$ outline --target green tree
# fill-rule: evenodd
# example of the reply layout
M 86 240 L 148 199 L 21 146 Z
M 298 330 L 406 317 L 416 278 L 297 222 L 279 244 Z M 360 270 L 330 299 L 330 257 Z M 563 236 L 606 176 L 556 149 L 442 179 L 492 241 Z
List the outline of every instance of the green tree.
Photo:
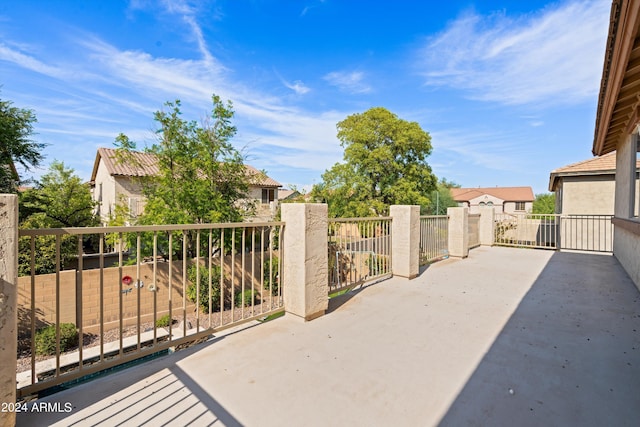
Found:
M 34 113 L 30 110 L 14 107 L 12 101 L 0 100 L 0 193 L 16 193 L 20 179 L 15 168 L 16 164 L 22 165 L 26 170 L 39 166 L 42 160 L 41 150 L 44 148 L 45 144 L 33 142 L 30 138 L 33 132 L 33 125 L 37 121 Z
M 543 193 L 537 194 L 533 203 L 532 214 L 553 214 L 555 211 L 555 193 Z
M 247 175 L 241 154 L 231 145 L 230 140 L 236 133 L 236 128 L 231 123 L 233 111 L 231 102 L 223 103 L 219 96 L 213 95 L 213 110 L 211 116 L 200 126 L 194 121 L 187 121 L 181 118 L 180 101 L 166 103 L 167 111 L 157 111 L 154 117 L 159 126 L 158 133 L 158 142 L 152 146 L 151 151 L 158 157 L 159 171 L 158 175 L 149 179 L 145 184 L 144 189 L 147 200 L 144 213 L 139 221 L 146 224 L 197 223 L 241 221 L 244 213 L 238 201 L 246 197 L 251 177 Z
M 418 123 L 405 121 L 384 108 L 377 107 L 360 114 L 351 115 L 337 124 L 337 135 L 344 150 L 344 163 L 337 163 L 322 175 L 323 182 L 314 186 L 312 193 L 314 199 L 328 203 L 330 216 L 335 217 L 364 216 L 375 216 L 388 214 L 388 206 L 394 204 L 418 204 L 425 212 L 431 204 L 430 196 L 436 185 L 436 179 L 425 160 L 432 150 L 430 135 L 419 127 Z
M 445 215 L 447 212 L 447 208 L 452 207 L 457 207 L 458 203 L 453 198 L 451 192 L 451 188 L 459 188 L 460 186 L 443 178 L 439 181 L 438 181 L 436 189 L 431 193 L 431 206 L 428 213 L 435 215 Z
M 156 112 L 153 117 L 158 125 L 157 142 L 148 150 L 157 156 L 159 172 L 156 176 L 145 177 L 141 183 L 146 200 L 144 213 L 134 220 L 139 224 L 185 224 L 241 221 L 254 207 L 244 202 L 251 182 L 261 177 L 248 175 L 241 153 L 230 143 L 237 130 L 231 123 L 234 113 L 231 101 L 223 102 L 219 96 L 212 95 L 213 108 L 211 115 L 200 125 L 196 122 L 183 119 L 179 100 L 165 103 L 165 109 Z M 119 135 L 116 139 L 118 158 L 125 162 L 130 152 L 136 145 L 124 135 Z M 173 248 L 168 249 L 177 257 L 182 258 L 181 233 L 176 233 Z M 142 256 L 148 256 L 152 247 L 149 236 L 142 235 Z M 187 256 L 195 256 L 195 233 L 187 233 L 189 242 Z M 219 246 L 220 231 L 214 231 L 214 245 Z M 225 235 L 225 246 L 231 235 L 228 231 Z M 135 242 L 128 241 L 128 247 L 135 247 Z M 126 216 L 125 209 L 120 209 L 121 217 Z M 116 223 L 120 218 L 114 217 L 112 224 Z
M 95 202 L 92 200 L 89 187 L 74 173 L 73 169 L 66 168 L 63 162 L 54 161 L 50 166 L 49 171 L 43 176 L 35 188 L 28 190 L 20 195 L 20 227 L 24 229 L 43 228 L 89 227 L 98 225 L 98 220 L 95 215 Z M 50 273 L 55 271 L 55 236 L 43 236 L 36 239 L 37 255 L 35 259 L 35 266 L 36 274 Z M 75 236 L 63 235 L 61 239 L 61 268 L 65 268 L 78 254 L 78 241 Z M 30 237 L 22 237 L 20 241 L 20 261 L 19 270 L 22 275 L 30 273 Z M 87 249 L 92 246 L 91 236 L 86 236 L 83 241 L 83 247 Z

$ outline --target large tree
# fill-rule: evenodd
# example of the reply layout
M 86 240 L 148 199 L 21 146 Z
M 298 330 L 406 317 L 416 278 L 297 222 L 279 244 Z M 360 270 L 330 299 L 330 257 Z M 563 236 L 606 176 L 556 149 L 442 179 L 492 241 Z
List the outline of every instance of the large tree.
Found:
M 42 160 L 41 150 L 46 146 L 41 143 L 34 142 L 30 138 L 33 132 L 33 126 L 36 121 L 35 114 L 30 110 L 15 107 L 12 102 L 0 99 L 0 193 L 15 193 L 20 180 L 16 168 L 17 163 L 27 170 L 39 166 Z
M 194 121 L 186 121 L 181 116 L 180 101 L 165 103 L 166 110 L 156 112 L 154 117 L 159 126 L 157 143 L 149 149 L 159 158 L 159 174 L 144 183 L 145 195 L 147 200 L 144 213 L 140 221 L 149 224 L 225 222 L 242 220 L 243 212 L 240 201 L 246 197 L 251 177 L 247 175 L 242 156 L 239 151 L 235 149 L 230 140 L 236 133 L 236 127 L 230 123 L 234 114 L 231 102 L 224 103 L 218 96 L 214 95 L 212 115 L 200 126 Z
M 91 197 L 89 186 L 85 183 L 75 174 L 73 169 L 68 168 L 61 162 L 54 161 L 51 165 L 49 170 L 35 187 L 20 194 L 20 228 L 49 228 L 88 227 L 98 225 L 98 220 L 95 215 L 95 203 Z M 36 274 L 50 273 L 55 271 L 55 239 L 52 235 L 36 238 L 37 254 L 35 261 Z M 70 261 L 74 259 L 78 252 L 77 238 L 65 234 L 61 240 L 61 268 L 66 267 Z M 28 237 L 22 237 L 20 241 L 20 274 L 29 274 L 30 270 L 29 263 L 30 245 Z M 86 248 L 90 244 L 90 236 L 86 236 L 83 243 Z
M 393 204 L 419 204 L 425 212 L 430 205 L 430 196 L 436 185 L 436 178 L 425 160 L 432 151 L 430 134 L 421 129 L 418 123 L 404 120 L 384 108 L 377 107 L 360 114 L 351 115 L 337 124 L 338 137 L 344 150 L 344 162 L 336 164 L 322 175 L 323 182 L 314 186 L 312 193 L 314 198 L 328 203 L 330 216 L 335 217 L 364 216 L 375 216 L 388 214 L 388 207 Z

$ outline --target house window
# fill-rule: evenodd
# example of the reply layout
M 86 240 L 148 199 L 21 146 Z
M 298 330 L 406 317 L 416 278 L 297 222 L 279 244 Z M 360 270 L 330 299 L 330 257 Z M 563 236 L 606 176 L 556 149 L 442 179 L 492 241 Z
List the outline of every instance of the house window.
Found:
M 267 204 L 275 200 L 275 190 L 273 189 L 262 189 L 262 202 L 263 204 Z
M 480 201 L 479 206 L 484 207 L 482 206 L 486 206 L 486 203 L 485 202 L 481 202 Z
M 486 204 L 486 206 L 493 206 L 493 202 L 492 201 L 488 201 Z
M 138 209 L 138 202 L 139 202 L 138 198 L 129 198 L 128 201 L 128 205 L 129 213 L 130 217 L 135 218 L 137 217 L 139 212 Z
M 515 210 L 518 211 L 524 211 L 526 206 L 526 203 L 524 202 L 515 202 Z

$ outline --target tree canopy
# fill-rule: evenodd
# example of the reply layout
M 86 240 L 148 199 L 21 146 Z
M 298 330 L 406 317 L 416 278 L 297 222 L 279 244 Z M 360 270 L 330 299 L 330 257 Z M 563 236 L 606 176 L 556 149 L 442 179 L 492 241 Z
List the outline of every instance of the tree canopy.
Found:
M 73 169 L 65 167 L 63 162 L 54 161 L 50 166 L 49 170 L 35 187 L 20 194 L 20 228 L 43 228 L 88 227 L 98 225 L 98 220 L 95 215 L 95 202 L 92 200 L 89 187 L 75 174 Z M 36 275 L 55 272 L 55 236 L 43 236 L 36 239 L 38 254 L 35 260 Z M 78 253 L 77 238 L 65 234 L 61 239 L 61 267 L 65 267 Z M 30 270 L 29 263 L 29 237 L 22 237 L 20 241 L 20 263 L 19 268 L 20 274 L 29 274 Z M 85 246 L 90 244 L 88 236 L 83 243 Z
M 555 193 L 540 193 L 542 194 L 537 194 L 533 203 L 532 212 L 534 214 L 551 214 L 555 213 Z
M 437 181 L 426 161 L 432 150 L 430 134 L 421 129 L 418 123 L 406 121 L 382 107 L 374 107 L 363 113 L 351 115 L 337 124 L 337 135 L 344 150 L 344 162 L 336 164 L 322 175 L 322 182 L 314 186 L 312 193 L 314 199 L 328 203 L 330 216 L 335 217 L 366 216 L 375 216 L 388 214 L 388 207 L 393 204 L 416 204 L 421 206 L 423 211 L 427 210 L 431 202 L 430 197 Z
M 41 150 L 44 148 L 45 144 L 34 142 L 30 138 L 33 133 L 33 125 L 37 121 L 34 113 L 30 110 L 18 108 L 10 101 L 0 99 L 0 193 L 15 193 L 20 180 L 15 166 L 19 164 L 27 170 L 39 166 L 42 160 Z
M 443 215 L 447 214 L 447 208 L 452 207 L 457 207 L 458 203 L 454 200 L 451 192 L 451 188 L 459 188 L 460 186 L 453 182 L 448 181 L 444 178 L 438 181 L 436 189 L 431 193 L 431 206 L 428 212 L 433 215 Z
M 241 202 L 246 196 L 251 178 L 247 173 L 241 153 L 229 142 L 236 133 L 236 127 L 230 124 L 234 114 L 231 101 L 225 103 L 215 94 L 212 98 L 213 108 L 211 115 L 200 125 L 196 122 L 183 119 L 179 100 L 165 103 L 165 109 L 156 112 L 153 117 L 158 125 L 156 142 L 148 151 L 157 155 L 159 171 L 158 176 L 146 177 L 142 183 L 146 200 L 144 213 L 137 221 L 142 224 L 198 223 L 240 221 L 244 214 Z M 127 151 L 135 149 L 135 144 L 124 135 L 120 135 L 116 140 L 120 159 L 127 159 Z

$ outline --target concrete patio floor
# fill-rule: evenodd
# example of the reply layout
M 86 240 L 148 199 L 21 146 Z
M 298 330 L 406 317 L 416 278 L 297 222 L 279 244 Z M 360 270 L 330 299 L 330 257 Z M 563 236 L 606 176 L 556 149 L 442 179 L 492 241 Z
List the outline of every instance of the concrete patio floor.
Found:
M 640 421 L 640 294 L 616 260 L 610 256 L 485 247 L 473 250 L 466 260 L 449 259 L 432 265 L 413 281 L 394 278 L 331 301 L 331 313 L 307 323 L 290 315 L 210 340 L 206 343 L 95 380 L 44 398 L 38 402 L 70 404 L 70 412 L 18 413 L 18 426 L 69 425 L 177 425 L 316 426 L 545 425 L 638 425 Z

